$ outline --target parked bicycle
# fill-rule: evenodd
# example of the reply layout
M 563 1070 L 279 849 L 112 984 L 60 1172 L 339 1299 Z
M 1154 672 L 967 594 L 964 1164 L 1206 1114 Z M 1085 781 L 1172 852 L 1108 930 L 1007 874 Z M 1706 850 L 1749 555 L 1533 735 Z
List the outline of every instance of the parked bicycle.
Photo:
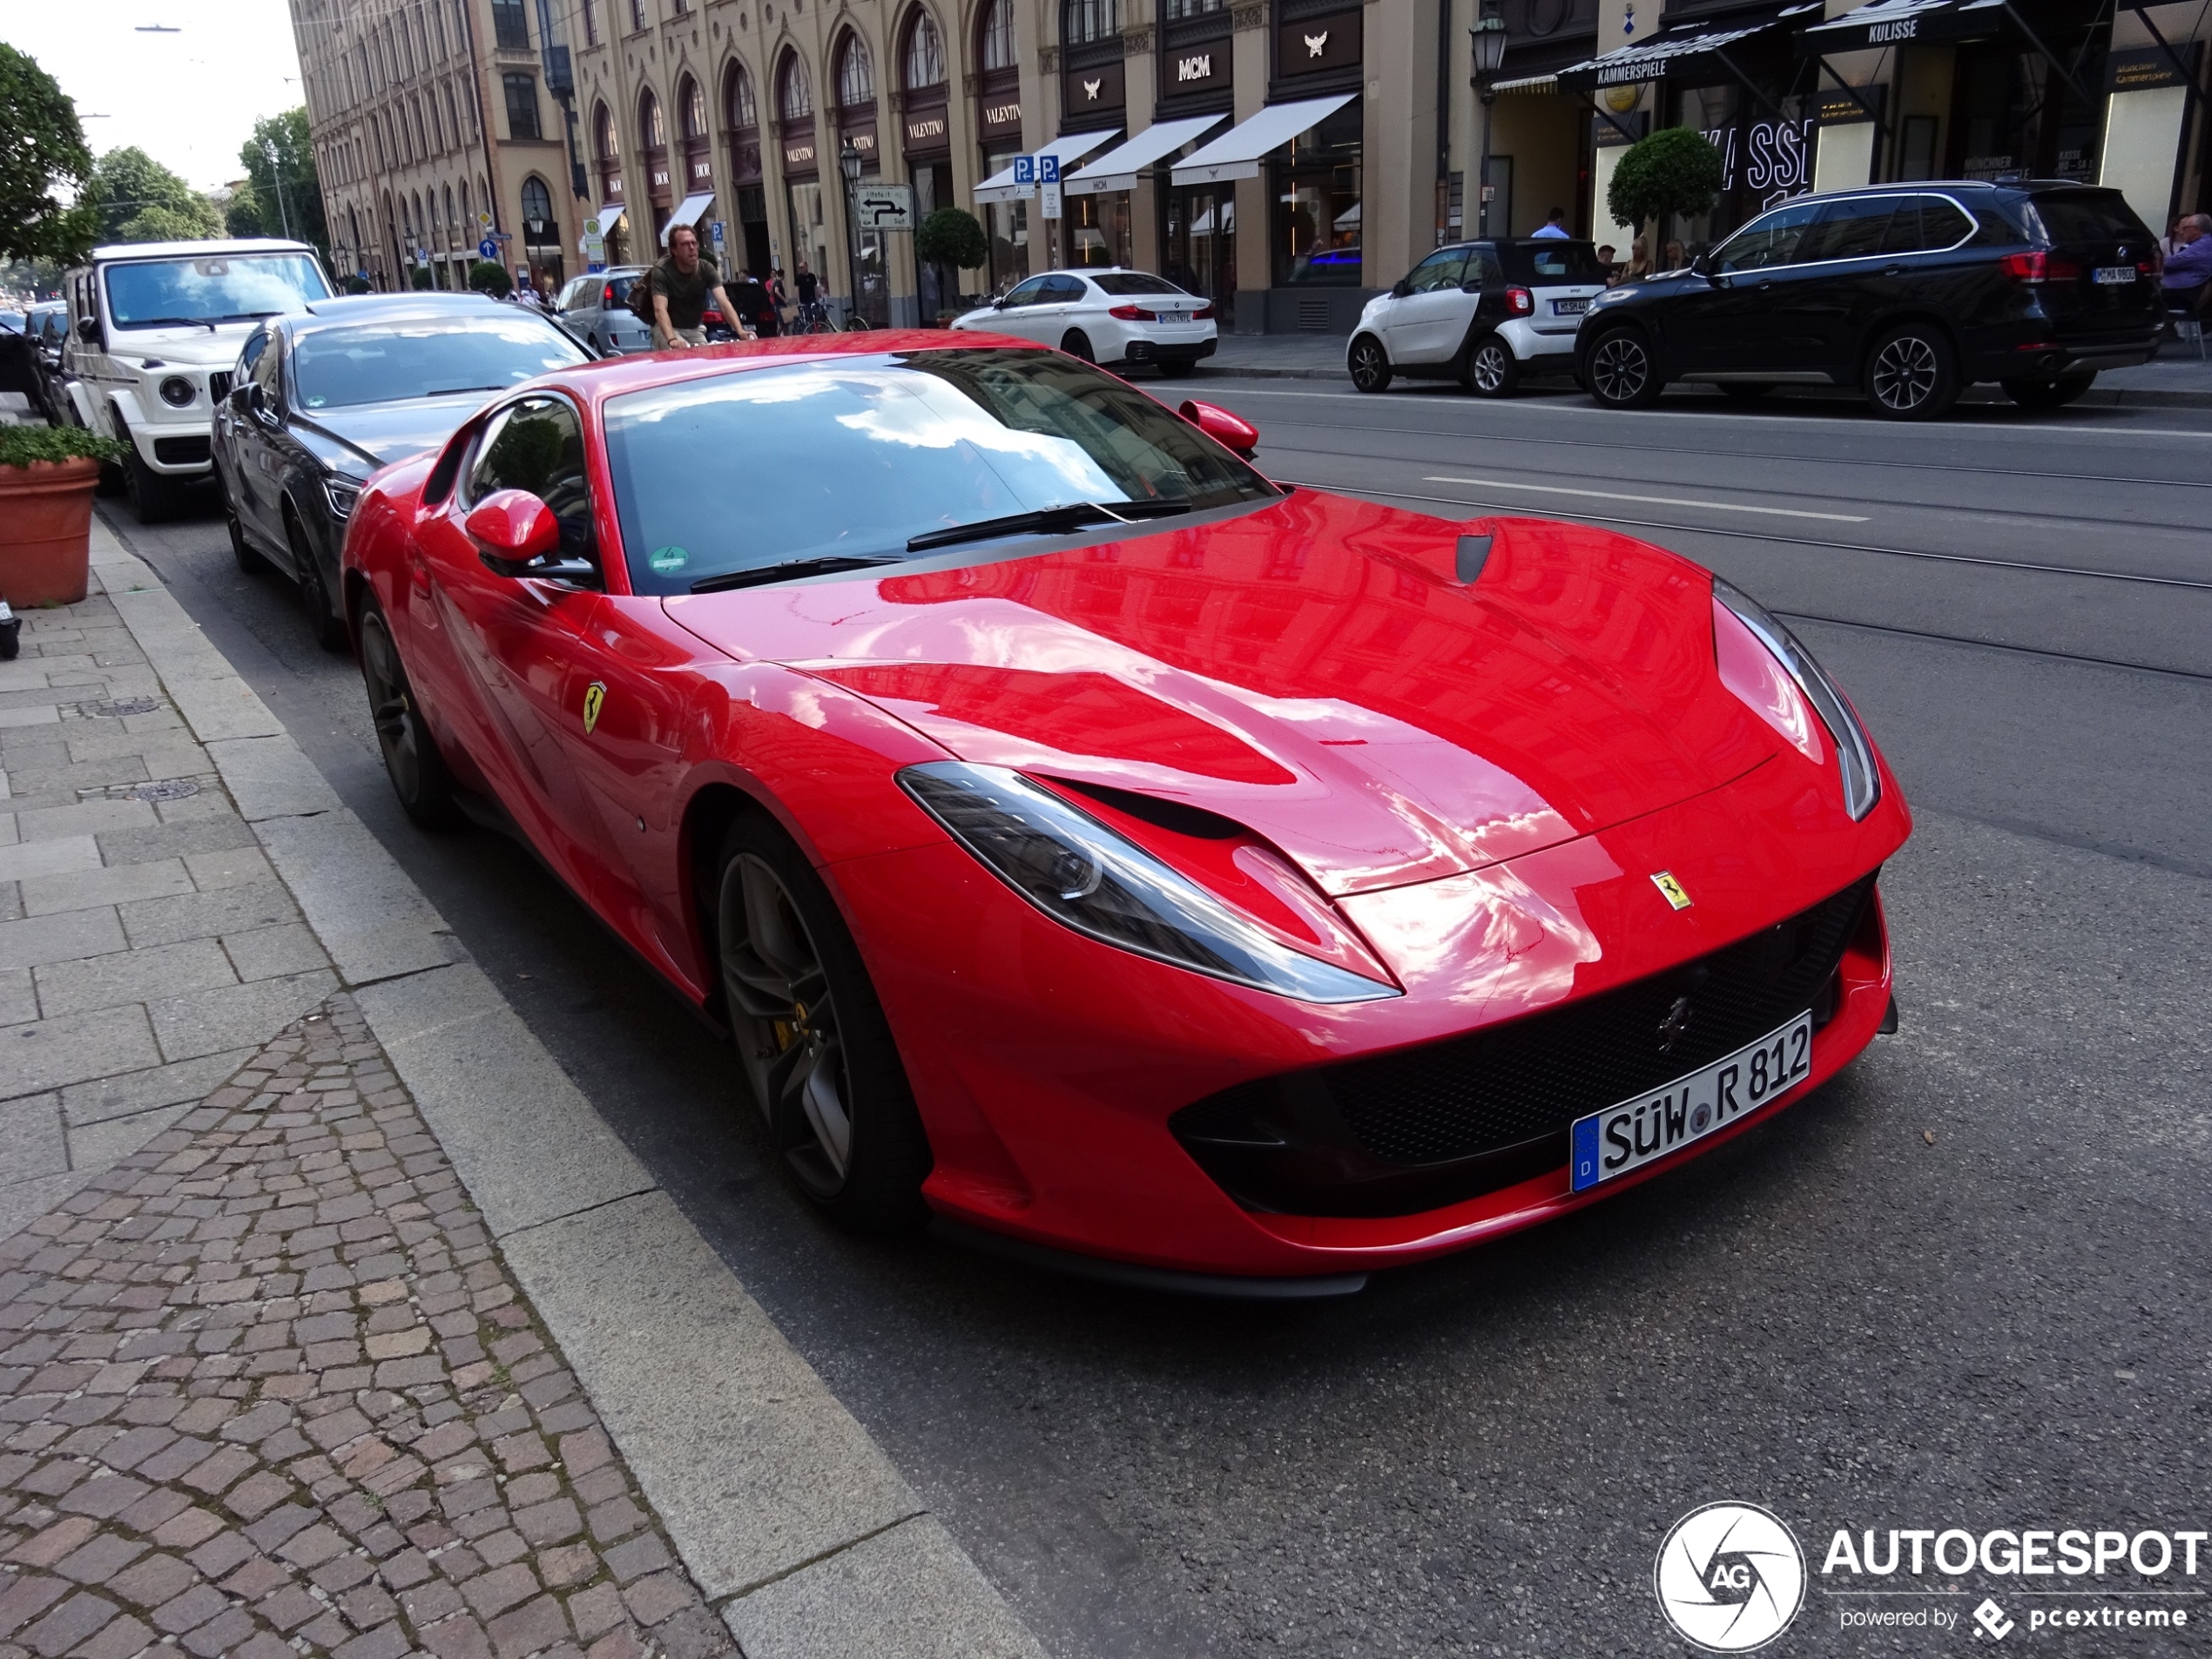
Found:
M 801 302 L 798 308 L 793 332 L 802 334 L 833 334 L 839 331 L 838 325 L 825 304 L 819 298 Z

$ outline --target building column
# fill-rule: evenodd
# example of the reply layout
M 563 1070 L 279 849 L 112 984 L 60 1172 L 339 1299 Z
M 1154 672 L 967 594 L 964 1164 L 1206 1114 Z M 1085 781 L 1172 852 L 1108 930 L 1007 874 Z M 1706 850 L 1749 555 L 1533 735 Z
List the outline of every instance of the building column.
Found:
M 1272 284 L 1271 206 L 1269 198 L 1268 163 L 1261 161 L 1259 177 L 1235 181 L 1237 295 L 1234 332 L 1239 334 L 1265 334 L 1268 292 Z M 1231 42 L 1234 57 L 1233 123 L 1241 124 L 1264 107 L 1270 70 L 1271 32 L 1267 26 L 1268 7 L 1256 4 L 1237 12 Z

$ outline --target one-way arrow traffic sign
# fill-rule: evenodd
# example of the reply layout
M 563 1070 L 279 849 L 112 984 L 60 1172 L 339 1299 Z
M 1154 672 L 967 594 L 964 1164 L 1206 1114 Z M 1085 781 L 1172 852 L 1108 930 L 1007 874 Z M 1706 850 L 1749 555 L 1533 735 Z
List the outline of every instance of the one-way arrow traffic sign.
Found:
M 914 228 L 911 185 L 899 184 L 867 185 L 856 192 L 855 211 L 862 226 L 880 231 L 910 231 Z

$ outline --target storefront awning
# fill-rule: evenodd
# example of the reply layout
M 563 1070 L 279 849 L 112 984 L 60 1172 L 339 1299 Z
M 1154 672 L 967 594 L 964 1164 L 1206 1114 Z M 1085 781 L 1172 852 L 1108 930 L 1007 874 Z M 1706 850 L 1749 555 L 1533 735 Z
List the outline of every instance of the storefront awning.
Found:
M 1117 127 L 1055 138 L 1039 148 L 1035 154 L 1055 156 L 1064 169 L 1115 138 L 1121 130 Z M 1032 187 L 1017 185 L 1015 182 L 1015 170 L 1011 165 L 985 180 L 974 192 L 974 199 L 979 204 L 1003 203 L 1025 199 Z
M 1821 9 L 1819 0 L 1790 6 L 1741 27 L 1702 29 L 1692 25 L 1619 49 L 1557 72 L 1557 86 L 1565 92 L 1589 93 L 1614 86 L 1638 84 L 1670 79 L 1694 84 L 1740 78 L 1730 67 L 1727 54 L 1737 44 L 1799 18 L 1817 17 Z
M 1356 94 L 1347 94 L 1271 105 L 1206 145 L 1173 169 L 1172 179 L 1177 185 L 1209 183 L 1258 176 L 1260 160 L 1349 103 Z
M 622 202 L 610 202 L 599 209 L 597 216 L 602 236 L 611 235 L 617 225 L 624 216 L 626 210 Z
M 1217 113 L 1157 123 L 1089 163 L 1063 181 L 1070 194 L 1092 194 L 1134 188 L 1141 172 L 1199 138 L 1227 118 Z
M 664 246 L 674 228 L 686 226 L 694 227 L 713 201 L 713 192 L 688 194 L 677 207 L 663 230 L 661 239 Z
M 2007 9 L 2004 0 L 1870 0 L 1870 3 L 1797 30 L 1794 39 L 1800 56 L 1816 56 L 1928 42 L 1952 42 L 1992 37 L 2002 31 Z
M 1559 77 L 1555 74 L 1546 74 L 1492 84 L 1489 90 L 1494 96 L 1510 95 L 1534 95 L 1556 93 L 1559 90 Z

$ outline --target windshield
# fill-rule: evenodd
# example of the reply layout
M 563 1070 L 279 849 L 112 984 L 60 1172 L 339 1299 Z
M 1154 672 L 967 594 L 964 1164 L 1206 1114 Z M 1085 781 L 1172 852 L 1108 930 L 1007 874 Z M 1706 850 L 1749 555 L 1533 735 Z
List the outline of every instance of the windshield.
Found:
M 800 559 L 904 556 L 911 537 L 1039 509 L 1086 502 L 1178 503 L 1197 510 L 1274 496 L 1276 490 L 1258 473 L 1146 395 L 1076 360 L 1045 352 L 986 348 L 875 354 L 736 372 L 620 396 L 605 406 L 607 453 L 632 588 L 639 593 L 685 593 L 703 579 Z
M 123 328 L 182 324 L 234 322 L 300 308 L 304 301 L 332 296 L 318 261 L 306 253 L 215 257 L 116 264 L 105 269 L 109 320 Z
M 1116 297 L 1135 295 L 1184 295 L 1187 291 L 1160 277 L 1141 273 L 1101 273 L 1091 275 L 1090 280 L 1104 293 Z
M 434 318 L 398 318 L 354 327 L 318 329 L 299 335 L 293 347 L 293 382 L 301 408 L 319 410 L 475 391 L 499 391 L 545 373 L 587 361 L 590 355 L 564 333 L 522 312 L 488 310 L 482 314 Z

